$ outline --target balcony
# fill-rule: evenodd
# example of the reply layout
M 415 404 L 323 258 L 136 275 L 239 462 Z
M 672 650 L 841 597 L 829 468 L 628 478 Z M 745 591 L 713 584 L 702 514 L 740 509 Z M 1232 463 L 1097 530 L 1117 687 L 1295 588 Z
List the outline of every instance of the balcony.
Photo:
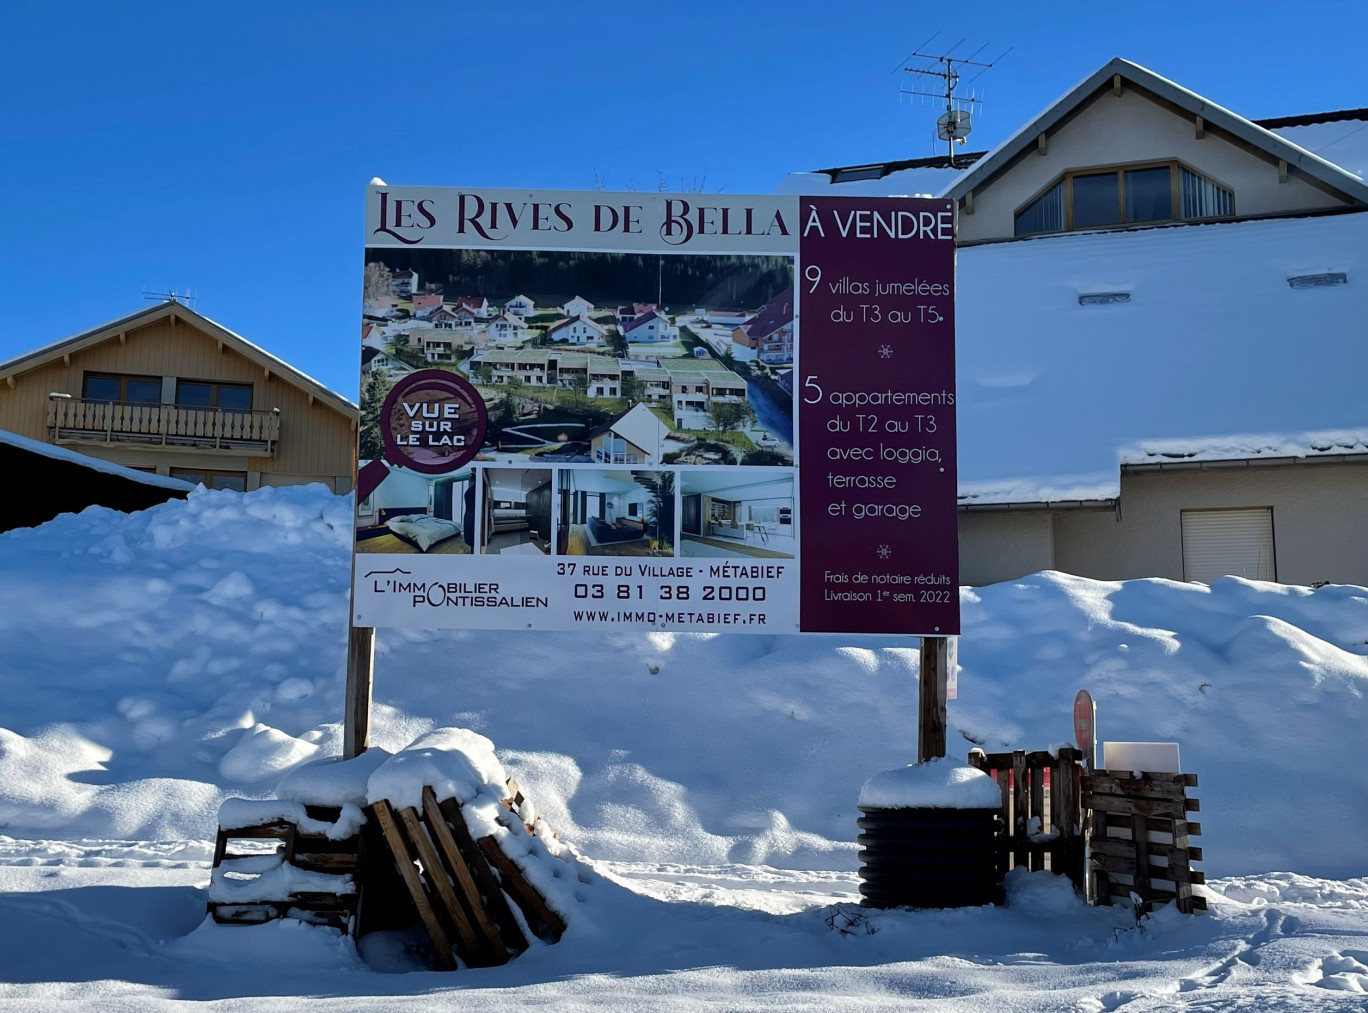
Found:
M 166 404 L 129 403 L 53 397 L 48 403 L 47 424 L 53 442 L 60 444 L 82 444 L 129 445 L 152 449 L 163 448 L 220 451 L 257 456 L 275 456 L 281 418 L 276 411 L 245 411 L 184 407 Z

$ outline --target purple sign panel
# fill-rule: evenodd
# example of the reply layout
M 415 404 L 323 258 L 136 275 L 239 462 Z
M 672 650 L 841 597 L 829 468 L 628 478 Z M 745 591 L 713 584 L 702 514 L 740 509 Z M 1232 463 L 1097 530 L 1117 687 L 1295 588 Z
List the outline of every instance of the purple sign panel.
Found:
M 803 631 L 944 636 L 959 634 L 955 434 L 954 304 L 954 203 L 948 199 L 852 198 L 802 198 L 801 203 L 799 306 L 802 335 L 795 390 L 798 414 L 802 576 L 799 620 Z

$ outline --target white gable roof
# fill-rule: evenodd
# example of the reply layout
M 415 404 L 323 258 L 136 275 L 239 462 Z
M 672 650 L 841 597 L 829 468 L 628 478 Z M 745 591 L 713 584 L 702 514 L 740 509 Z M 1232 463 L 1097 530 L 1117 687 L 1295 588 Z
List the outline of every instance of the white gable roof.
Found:
M 610 428 L 614 433 L 636 446 L 648 451 L 658 448 L 661 442 L 669 433 L 668 427 L 656 417 L 652 411 L 644 404 L 638 404 L 612 423 Z
M 970 191 L 985 185 L 1012 164 L 1017 157 L 1036 144 L 1036 138 L 1063 124 L 1078 109 L 1102 88 L 1109 87 L 1114 77 L 1138 86 L 1233 136 L 1238 140 L 1264 151 L 1361 205 L 1368 206 L 1368 185 L 1346 169 L 1143 67 L 1120 58 L 1114 58 L 1049 106 L 962 174 L 944 193 L 960 201 Z

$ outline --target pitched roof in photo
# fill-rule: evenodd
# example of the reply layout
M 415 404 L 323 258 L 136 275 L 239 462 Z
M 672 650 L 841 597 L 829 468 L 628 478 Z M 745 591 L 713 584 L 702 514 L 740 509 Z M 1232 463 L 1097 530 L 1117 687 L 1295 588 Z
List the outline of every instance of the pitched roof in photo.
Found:
M 643 313 L 624 325 L 624 334 L 629 334 L 635 330 L 655 320 L 665 320 L 653 308 Z
M 669 434 L 669 429 L 645 404 L 638 404 L 591 433 L 590 439 L 610 431 L 634 445 L 648 451 L 658 448 L 660 444 Z
M 757 312 L 753 320 L 746 325 L 748 335 L 752 338 L 764 338 L 794 321 L 793 289 L 791 286 L 766 302 Z

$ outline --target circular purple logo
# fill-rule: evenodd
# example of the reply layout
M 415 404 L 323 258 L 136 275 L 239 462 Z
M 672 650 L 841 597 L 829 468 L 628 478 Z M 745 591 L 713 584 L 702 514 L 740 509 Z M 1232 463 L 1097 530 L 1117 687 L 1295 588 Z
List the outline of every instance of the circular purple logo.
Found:
M 440 474 L 456 470 L 474 458 L 482 447 L 487 425 L 487 412 L 483 398 L 465 378 L 446 370 L 432 369 L 409 374 L 397 381 L 382 405 L 380 426 L 386 461 L 425 474 Z

